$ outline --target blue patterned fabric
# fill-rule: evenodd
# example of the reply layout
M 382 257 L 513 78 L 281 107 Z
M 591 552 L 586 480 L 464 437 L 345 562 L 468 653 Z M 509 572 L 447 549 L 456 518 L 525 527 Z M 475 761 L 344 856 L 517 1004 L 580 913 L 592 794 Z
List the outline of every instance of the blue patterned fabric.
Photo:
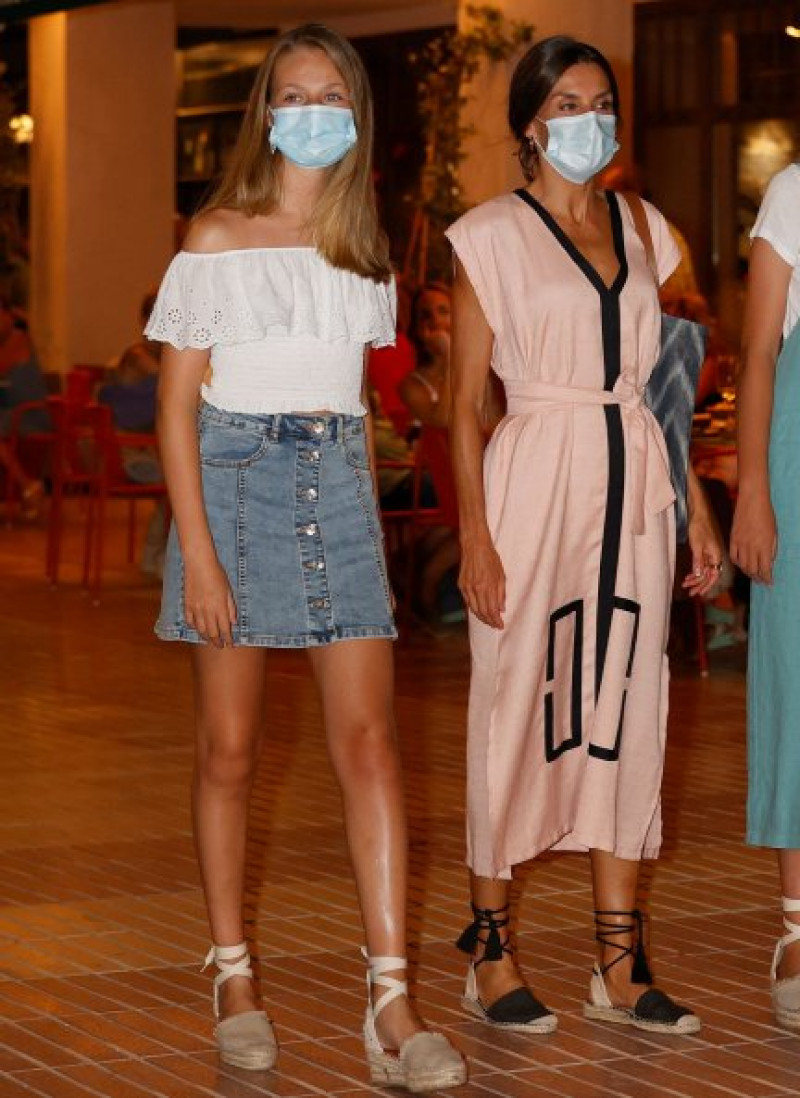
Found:
M 707 330 L 693 321 L 662 314 L 661 351 L 646 388 L 645 399 L 662 428 L 668 451 L 671 478 L 676 496 L 676 529 L 678 542 L 686 541 L 688 530 L 687 486 L 690 440 L 697 382 L 705 354 Z

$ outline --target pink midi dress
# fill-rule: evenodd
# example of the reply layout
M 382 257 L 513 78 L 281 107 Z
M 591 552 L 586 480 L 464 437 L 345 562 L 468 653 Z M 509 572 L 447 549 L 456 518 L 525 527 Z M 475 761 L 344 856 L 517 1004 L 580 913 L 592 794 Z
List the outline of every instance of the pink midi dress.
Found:
M 661 840 L 660 796 L 666 735 L 668 672 L 666 649 L 674 565 L 674 500 L 662 430 L 644 402 L 644 389 L 660 350 L 660 306 L 647 255 L 623 198 L 607 194 L 620 273 L 608 287 L 545 209 L 523 190 L 487 201 L 456 221 L 447 234 L 470 280 L 494 336 L 492 367 L 504 383 L 509 410 L 486 448 L 484 467 L 487 520 L 507 577 L 504 630 L 495 630 L 470 616 L 472 666 L 468 721 L 468 864 L 480 877 L 510 877 L 512 867 L 548 849 L 571 850 L 601 849 L 627 859 L 657 856 Z M 645 203 L 661 283 L 673 272 L 681 256 L 662 215 Z

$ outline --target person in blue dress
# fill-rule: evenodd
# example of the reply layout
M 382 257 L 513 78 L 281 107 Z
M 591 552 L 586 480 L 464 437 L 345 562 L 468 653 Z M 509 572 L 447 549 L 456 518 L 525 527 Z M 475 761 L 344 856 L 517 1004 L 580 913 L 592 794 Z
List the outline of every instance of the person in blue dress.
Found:
M 747 836 L 749 843 L 777 849 L 786 934 L 778 941 L 772 965 L 772 1001 L 778 1023 L 800 1033 L 800 676 L 797 669 L 800 662 L 800 164 L 792 164 L 775 176 L 768 188 L 754 228 L 744 332 L 742 367 L 738 385 L 739 425 L 739 493 L 732 533 L 731 558 L 752 580 L 748 690 L 748 754 L 749 776 Z

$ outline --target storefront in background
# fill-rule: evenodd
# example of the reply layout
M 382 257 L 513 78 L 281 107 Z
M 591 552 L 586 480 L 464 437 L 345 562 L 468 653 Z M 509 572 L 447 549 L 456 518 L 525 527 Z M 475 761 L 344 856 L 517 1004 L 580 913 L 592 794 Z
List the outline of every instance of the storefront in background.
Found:
M 741 290 L 749 247 L 749 233 L 769 178 L 800 155 L 800 10 L 799 4 L 780 0 L 679 0 L 636 5 L 635 89 L 636 151 L 650 195 L 689 238 L 702 287 L 715 301 L 729 337 L 737 338 Z

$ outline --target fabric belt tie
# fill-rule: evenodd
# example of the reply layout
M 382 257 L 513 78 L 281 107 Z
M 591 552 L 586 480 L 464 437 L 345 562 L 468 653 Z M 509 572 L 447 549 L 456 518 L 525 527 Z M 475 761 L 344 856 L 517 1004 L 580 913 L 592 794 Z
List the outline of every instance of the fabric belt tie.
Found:
M 676 498 L 671 482 L 666 444 L 658 422 L 644 401 L 644 392 L 623 381 L 614 391 L 555 385 L 544 381 L 505 381 L 508 416 L 527 415 L 548 410 L 565 410 L 579 406 L 620 406 L 628 438 L 626 480 L 629 486 L 631 529 L 634 534 L 643 534 L 645 529 L 645 512 L 656 514 L 670 506 Z

